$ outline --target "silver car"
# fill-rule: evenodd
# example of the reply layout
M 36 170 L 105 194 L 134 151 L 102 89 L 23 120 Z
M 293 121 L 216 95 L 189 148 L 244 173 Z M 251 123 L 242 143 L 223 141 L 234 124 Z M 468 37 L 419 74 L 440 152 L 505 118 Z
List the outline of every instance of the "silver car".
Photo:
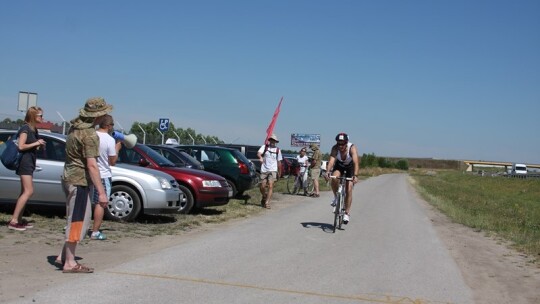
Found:
M 112 167 L 112 189 L 108 207 L 105 211 L 105 218 L 115 220 L 122 220 L 129 221 L 133 220 L 142 213 L 149 214 L 174 213 L 181 212 L 187 202 L 184 194 L 179 188 L 177 183 L 173 177 L 166 173 L 141 167 L 134 170 L 132 166 L 119 164 Z M 65 206 L 66 198 L 62 190 L 60 178 L 62 174 L 65 160 L 65 148 L 66 136 L 42 131 L 38 135 L 46 141 L 46 146 L 38 151 L 37 163 L 34 175 L 34 193 L 28 203 L 32 204 Z M 20 193 L 20 178 L 12 171 L 7 169 L 0 162 L 0 202 L 15 203 Z M 15 134 L 16 130 L 0 130 L 0 154 L 4 150 L 6 140 Z

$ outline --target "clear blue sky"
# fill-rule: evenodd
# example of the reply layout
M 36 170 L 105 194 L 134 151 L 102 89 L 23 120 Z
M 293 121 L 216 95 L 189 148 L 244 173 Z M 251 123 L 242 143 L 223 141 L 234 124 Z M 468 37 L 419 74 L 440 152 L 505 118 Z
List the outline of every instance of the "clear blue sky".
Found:
M 327 152 L 339 131 L 347 132 L 361 153 L 374 153 L 378 156 L 423 157 L 540 163 L 540 1 L 455 0 L 449 1 L 321 1 L 317 0 L 227 1 L 54 1 L 2 1 L 0 16 L 0 116 L 21 114 L 16 111 L 18 91 L 38 92 L 38 104 L 45 109 L 46 120 L 61 121 L 57 110 L 68 120 L 74 117 L 89 96 L 102 96 L 115 107 L 113 117 L 127 130 L 134 121 L 149 122 L 168 117 L 177 127 L 194 129 L 199 133 L 216 136 L 227 142 L 262 145 L 266 129 L 280 98 L 284 99 L 275 130 L 283 149 L 290 148 L 290 133 L 321 133 L 323 152 Z

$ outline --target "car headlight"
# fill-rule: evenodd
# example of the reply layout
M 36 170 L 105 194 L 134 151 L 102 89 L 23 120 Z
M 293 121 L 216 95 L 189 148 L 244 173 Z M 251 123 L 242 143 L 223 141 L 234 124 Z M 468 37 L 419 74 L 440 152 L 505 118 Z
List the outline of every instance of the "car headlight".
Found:
M 162 177 L 157 177 L 158 180 L 160 184 L 162 189 L 169 190 L 167 189 L 172 189 L 172 187 L 169 181 L 166 179 Z
M 203 187 L 221 187 L 221 185 L 219 181 L 215 180 L 203 180 Z

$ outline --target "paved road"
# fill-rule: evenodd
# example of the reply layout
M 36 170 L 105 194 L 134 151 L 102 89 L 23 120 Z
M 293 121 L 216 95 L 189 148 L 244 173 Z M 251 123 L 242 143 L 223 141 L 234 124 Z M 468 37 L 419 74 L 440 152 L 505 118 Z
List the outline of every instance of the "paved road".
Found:
M 204 233 L 179 245 L 105 271 L 87 275 L 74 275 L 74 282 L 52 287 L 25 299 L 26 302 L 43 303 L 283 303 L 473 303 L 471 290 L 465 284 L 455 263 L 435 232 L 407 182 L 407 175 L 382 175 L 360 183 L 354 189 L 355 199 L 349 225 L 334 234 L 331 230 L 332 217 L 329 192 L 318 199 L 306 198 L 285 208 L 274 208 L 261 217 L 252 218 L 221 229 Z

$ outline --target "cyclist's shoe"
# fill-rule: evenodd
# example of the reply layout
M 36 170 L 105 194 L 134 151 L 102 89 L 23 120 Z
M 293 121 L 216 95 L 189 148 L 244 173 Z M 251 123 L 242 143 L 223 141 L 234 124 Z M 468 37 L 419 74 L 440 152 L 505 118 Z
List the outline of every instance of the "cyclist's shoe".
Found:
M 335 197 L 334 197 L 330 205 L 333 207 L 337 206 L 336 205 L 337 198 Z
M 350 216 L 348 214 L 344 214 L 343 221 L 344 224 L 348 224 L 349 220 L 350 220 Z

